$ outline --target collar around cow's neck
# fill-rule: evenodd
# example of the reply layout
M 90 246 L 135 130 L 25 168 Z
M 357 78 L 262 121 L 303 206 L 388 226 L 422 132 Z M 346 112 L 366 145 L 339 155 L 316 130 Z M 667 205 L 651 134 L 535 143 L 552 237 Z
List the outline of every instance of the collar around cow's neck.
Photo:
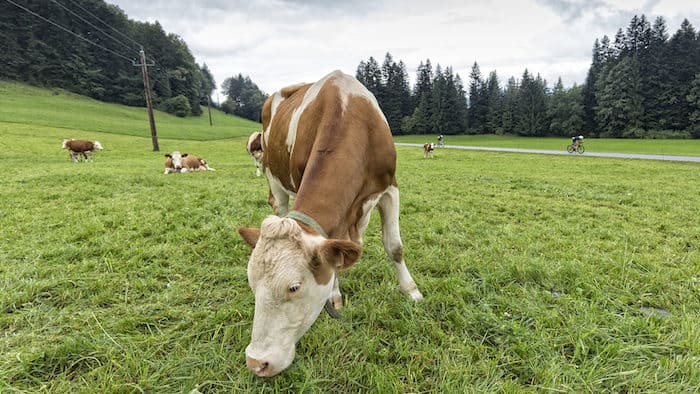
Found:
M 311 217 L 301 212 L 295 210 L 291 210 L 286 216 L 287 217 L 298 221 L 310 227 L 317 232 L 327 240 L 328 236 L 321 226 Z

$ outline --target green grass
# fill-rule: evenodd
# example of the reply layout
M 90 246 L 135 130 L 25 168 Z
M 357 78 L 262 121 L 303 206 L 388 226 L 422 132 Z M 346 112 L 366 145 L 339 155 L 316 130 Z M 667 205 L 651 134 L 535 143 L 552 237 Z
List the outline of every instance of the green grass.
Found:
M 587 152 L 613 152 L 647 154 L 678 155 L 700 156 L 700 140 L 644 139 L 610 139 L 586 138 L 585 144 Z M 566 146 L 571 143 L 570 138 L 554 137 L 524 137 L 489 135 L 465 135 L 453 136 L 447 135 L 445 139 L 445 145 L 451 145 L 497 147 L 529 149 L 560 150 L 566 150 Z M 437 135 L 410 135 L 394 137 L 397 142 L 414 143 L 437 142 Z
M 15 82 L 0 81 L 0 122 L 36 125 L 67 129 L 61 138 L 79 137 L 68 135 L 68 131 L 77 130 L 136 136 L 150 137 L 150 130 L 146 108 L 132 107 L 116 104 L 108 104 L 60 89 L 45 89 Z M 154 112 L 157 134 L 159 138 L 198 140 L 212 140 L 230 138 L 247 135 L 260 129 L 259 123 L 228 115 L 218 110 L 212 110 L 213 126 L 210 127 L 207 109 L 203 108 L 204 116 L 181 118 L 159 111 Z
M 162 175 L 163 154 L 149 151 L 150 138 L 75 129 L 0 122 L 5 167 L 0 182 L 0 385 L 0 392 L 90 392 L 121 393 L 156 392 L 417 392 L 694 392 L 700 385 L 700 166 L 690 163 L 468 151 L 437 150 L 434 159 L 423 159 L 421 148 L 398 147 L 398 179 L 401 190 L 401 225 L 407 263 L 426 300 L 414 305 L 399 293 L 396 276 L 382 248 L 378 217 L 375 213 L 365 236 L 364 257 L 341 277 L 341 288 L 347 298 L 342 321 L 322 315 L 298 345 L 296 359 L 289 369 L 274 379 L 257 379 L 245 369 L 244 350 L 249 341 L 254 301 L 245 276 L 249 250 L 235 232 L 238 225 L 258 225 L 269 212 L 265 179 L 255 177 L 253 164 L 244 149 L 245 136 L 208 142 L 162 138 L 161 149 L 187 151 L 205 157 L 216 172 Z M 94 163 L 73 164 L 58 143 L 67 133 L 101 140 L 108 149 L 96 154 Z

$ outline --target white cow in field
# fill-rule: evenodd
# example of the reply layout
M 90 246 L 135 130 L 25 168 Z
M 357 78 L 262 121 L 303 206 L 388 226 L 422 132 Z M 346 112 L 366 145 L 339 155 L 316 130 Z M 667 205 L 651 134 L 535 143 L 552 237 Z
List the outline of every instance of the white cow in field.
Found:
M 165 154 L 166 159 L 165 162 L 165 170 L 164 174 L 193 171 L 214 171 L 215 169 L 208 166 L 206 160 L 196 156 L 185 153 L 181 153 L 178 151 L 174 151 L 170 154 Z
M 405 263 L 399 228 L 399 191 L 395 177 L 396 152 L 389 126 L 375 98 L 361 83 L 351 76 L 335 71 L 315 83 L 287 87 L 269 97 L 262 108 L 264 165 L 269 187 L 269 202 L 277 215 L 266 218 L 259 229 L 241 227 L 238 232 L 253 249 L 248 264 L 248 279 L 255 298 L 255 306 L 251 340 L 245 351 L 247 368 L 258 376 L 269 377 L 278 374 L 291 364 L 295 355 L 295 345 L 314 322 L 326 304 L 329 314 L 343 305 L 336 272 L 350 267 L 360 258 L 362 251 L 362 237 L 369 223 L 371 211 L 376 207 L 380 211 L 384 247 L 396 270 L 401 291 L 417 302 L 422 296 Z M 290 196 L 295 196 L 291 212 L 288 206 Z
M 249 138 L 246 145 L 246 149 L 253 159 L 256 169 L 256 174 L 258 177 L 261 175 L 263 151 L 262 146 L 262 132 L 254 132 Z
M 99 141 L 93 141 L 74 139 L 64 139 L 62 142 L 62 149 L 68 149 L 71 160 L 76 163 L 81 159 L 81 155 L 86 161 L 94 161 L 94 150 L 103 150 L 103 148 Z

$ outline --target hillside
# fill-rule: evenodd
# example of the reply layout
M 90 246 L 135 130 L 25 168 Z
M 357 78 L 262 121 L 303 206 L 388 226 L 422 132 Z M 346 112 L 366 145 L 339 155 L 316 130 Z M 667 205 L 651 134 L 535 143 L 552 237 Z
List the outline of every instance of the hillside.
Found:
M 102 102 L 57 88 L 41 88 L 15 82 L 0 81 L 0 123 L 17 123 L 32 126 L 44 126 L 57 128 L 145 137 L 151 138 L 146 109 Z M 229 115 L 217 110 L 212 109 L 213 126 L 209 126 L 209 120 L 204 107 L 204 115 L 197 117 L 180 118 L 160 111 L 154 112 L 158 137 L 168 139 L 207 141 L 245 136 L 261 128 L 259 123 Z

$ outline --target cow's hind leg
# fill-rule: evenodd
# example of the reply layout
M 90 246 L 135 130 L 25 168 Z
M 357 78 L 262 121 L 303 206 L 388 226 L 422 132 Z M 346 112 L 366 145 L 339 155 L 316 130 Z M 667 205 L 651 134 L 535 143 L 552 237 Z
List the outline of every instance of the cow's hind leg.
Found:
M 409 296 L 416 301 L 421 300 L 423 297 L 411 275 L 405 263 L 403 256 L 403 247 L 400 235 L 399 222 L 399 192 L 398 188 L 392 185 L 381 198 L 377 206 L 381 215 L 383 239 L 384 248 L 391 260 L 392 260 L 397 271 L 399 283 L 401 291 Z

